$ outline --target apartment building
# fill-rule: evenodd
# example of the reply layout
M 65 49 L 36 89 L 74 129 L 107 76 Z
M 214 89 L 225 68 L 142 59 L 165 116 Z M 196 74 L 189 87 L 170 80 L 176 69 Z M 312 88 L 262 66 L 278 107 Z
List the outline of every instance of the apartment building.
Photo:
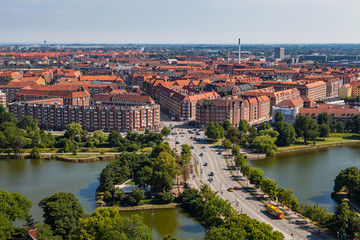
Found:
M 185 120 L 195 120 L 196 116 L 196 105 L 197 101 L 203 99 L 208 99 L 206 100 L 218 98 L 221 96 L 219 94 L 213 91 L 211 92 L 199 92 L 191 89 L 187 89 L 183 88 L 177 89 L 173 86 L 171 89 L 160 85 L 159 90 L 159 103 L 162 109 L 169 112 L 173 116 L 178 119 Z
M 196 121 L 202 128 L 211 122 L 223 124 L 225 120 L 229 120 L 231 122 L 232 126 L 237 127 L 241 119 L 242 120 L 247 120 L 250 124 L 259 123 L 263 121 L 268 119 L 270 110 L 270 99 L 266 96 L 259 96 L 253 97 L 243 98 L 236 96 L 230 96 L 230 97 L 208 100 L 203 99 L 198 101 L 196 105 Z
M 93 131 L 101 129 L 104 131 L 109 132 L 113 130 L 120 131 L 137 131 L 147 129 L 158 129 L 160 125 L 160 105 L 152 104 L 141 106 L 85 106 L 61 105 L 62 98 L 51 99 L 9 104 L 9 111 L 14 114 L 17 119 L 21 120 L 24 116 L 28 115 L 38 120 L 39 128 L 46 129 L 65 130 L 68 124 L 73 123 L 80 123 L 84 130 Z
M 258 86 L 262 88 L 269 87 L 275 87 L 275 91 L 279 91 L 287 89 L 296 88 L 300 91 L 300 95 L 309 97 L 314 101 L 326 99 L 326 83 L 322 81 L 317 81 L 309 83 L 309 81 L 298 81 L 290 82 L 284 81 L 286 82 L 276 81 L 264 81 Z
M 359 110 L 355 108 L 351 108 L 350 106 L 341 105 L 319 104 L 312 108 L 305 108 L 299 109 L 299 115 L 302 115 L 309 116 L 314 119 L 317 120 L 319 114 L 323 112 L 325 112 L 329 114 L 330 118 L 330 122 L 334 120 L 337 121 L 345 122 L 349 121 L 355 116 L 359 114 L 360 114 Z
M 0 105 L 1 105 L 6 108 L 7 105 L 6 94 L 0 91 Z

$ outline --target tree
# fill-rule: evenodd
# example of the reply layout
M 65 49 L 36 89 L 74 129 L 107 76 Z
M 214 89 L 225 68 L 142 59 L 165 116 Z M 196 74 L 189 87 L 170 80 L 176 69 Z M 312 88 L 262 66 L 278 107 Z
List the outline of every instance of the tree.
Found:
M 162 131 L 161 129 L 161 133 L 163 136 L 167 136 L 170 135 L 171 132 L 169 128 L 165 127 L 163 127 Z
M 112 147 L 116 147 L 120 146 L 120 145 L 122 141 L 122 137 L 120 133 L 121 132 L 118 132 L 114 130 L 109 134 L 109 135 L 108 139 L 109 143 Z
M 12 148 L 13 152 L 16 154 L 21 152 L 23 147 L 26 145 L 27 141 L 26 137 L 25 139 L 25 134 L 23 130 L 18 128 L 15 123 L 11 122 L 6 122 L 0 125 L 0 131 L 2 131 L 5 137 L 6 141 L 6 146 Z
M 323 112 L 319 114 L 317 119 L 317 123 L 320 125 L 324 124 L 329 125 L 329 123 L 330 117 L 328 113 L 324 112 Z
M 91 216 L 87 214 L 79 220 L 80 226 L 78 233 L 78 240 L 100 240 L 117 239 L 121 239 L 128 240 L 126 239 L 143 240 L 151 240 L 152 238 L 150 230 L 143 222 L 139 215 L 133 215 L 129 217 L 123 217 L 119 212 L 114 209 L 108 208 L 103 209 L 96 209 Z
M 37 129 L 38 127 L 38 122 L 37 120 L 32 118 L 31 116 L 27 115 L 19 122 L 19 127 L 25 130 L 29 131 L 33 131 Z
M 278 146 L 288 146 L 293 143 L 295 142 L 296 136 L 295 130 L 293 126 L 289 123 L 281 121 L 279 122 L 277 122 L 276 125 L 275 129 L 279 134 L 275 143 Z
M 63 237 L 64 238 L 70 238 L 79 228 L 79 220 L 83 215 L 83 209 L 77 198 L 71 193 L 67 193 L 59 192 L 40 201 L 39 205 L 44 211 L 43 217 L 46 224 L 50 225 L 54 233 Z
M 278 122 L 283 122 L 284 120 L 284 116 L 282 112 L 280 111 L 279 111 L 275 113 L 275 124 L 280 123 Z
M 225 131 L 228 131 L 232 126 L 231 122 L 230 121 L 226 119 L 223 124 L 223 127 Z
M 135 175 L 135 183 L 140 187 L 144 187 L 149 186 L 152 180 L 153 173 L 153 169 L 152 168 L 148 166 L 144 166 L 141 170 L 137 171 Z
M 342 202 L 338 207 L 334 215 L 333 223 L 334 222 L 338 222 L 342 224 L 337 224 L 333 226 L 335 231 L 339 231 L 340 232 L 345 233 L 348 235 L 354 235 L 354 233 L 359 231 L 358 227 L 356 223 L 358 220 L 354 211 L 351 210 L 347 202 Z
M 29 200 L 24 196 L 18 193 L 14 192 L 15 193 L 10 193 L 4 190 L 0 190 L 0 215 L 4 216 L 8 219 L 13 222 L 16 220 L 26 220 L 29 216 L 29 212 L 32 206 L 32 202 Z
M 324 123 L 323 122 L 320 126 L 319 124 L 319 137 L 323 138 L 323 139 L 329 136 L 330 128 L 328 124 Z
M 346 190 L 348 193 L 350 197 L 360 197 L 360 170 L 356 167 L 350 167 L 340 171 L 340 172 L 337 176 L 334 181 L 334 192 L 338 192 L 342 190 Z
M 0 213 L 0 239 L 8 239 L 11 235 L 13 228 L 12 221 L 4 215 L 5 214 Z
M 272 138 L 271 136 L 267 135 L 261 135 L 254 138 L 253 145 L 256 150 L 260 152 L 266 153 L 267 156 L 275 156 L 277 148 L 275 144 L 276 138 Z
M 230 150 L 232 143 L 229 139 L 225 139 L 222 143 L 227 151 L 229 148 Z
M 186 161 L 190 161 L 191 159 L 192 154 L 191 153 L 191 149 L 190 145 L 186 144 L 182 144 L 184 145 L 181 145 L 182 151 L 181 150 L 181 155 L 183 162 L 184 160 Z
M 228 129 L 225 135 L 225 137 L 231 141 L 232 143 L 239 144 L 245 144 L 246 142 L 245 133 L 241 132 L 238 128 L 230 127 L 232 128 Z
M 249 176 L 249 180 L 251 184 L 253 184 L 258 188 L 260 187 L 262 182 L 264 178 L 264 174 L 262 170 L 258 168 L 251 168 Z
M 78 123 L 72 123 L 67 125 L 67 129 L 65 135 L 69 138 L 74 140 L 75 136 L 77 136 L 81 134 L 82 130 L 82 126 Z
M 269 123 L 265 122 L 261 123 L 257 128 L 257 131 L 260 132 L 262 130 L 266 130 L 270 129 L 270 127 Z
M 41 151 L 38 147 L 34 147 L 31 151 L 30 154 L 30 158 L 33 159 L 40 159 L 41 155 Z
M 210 122 L 207 126 L 205 130 L 205 133 L 207 137 L 213 139 L 211 140 L 215 141 L 223 137 L 224 135 L 224 129 L 217 123 Z
M 94 138 L 98 139 L 100 144 L 101 144 L 107 141 L 108 137 L 101 129 L 99 130 L 94 131 L 93 136 Z
M 319 134 L 318 129 L 318 125 L 315 121 L 315 120 L 309 117 L 310 116 L 300 115 L 295 121 L 295 130 L 298 137 L 302 137 L 304 139 L 304 143 L 307 143 L 307 140 L 310 139 L 315 139 Z
M 270 198 L 275 199 L 277 195 L 277 181 L 276 183 L 273 179 L 267 178 L 266 179 L 262 181 L 261 185 L 262 191 L 270 196 Z
M 59 236 L 54 235 L 53 230 L 52 232 L 51 226 L 48 225 L 43 223 L 37 223 L 35 226 L 37 230 L 37 234 L 38 240 L 61 240 L 63 239 Z
M 134 190 L 133 188 L 131 195 L 130 195 L 126 198 L 126 202 L 130 205 L 133 206 L 138 205 L 141 200 L 144 199 L 144 195 L 145 196 L 143 191 L 139 189 L 135 188 Z
M 0 125 L 2 125 L 4 123 L 9 122 L 17 124 L 18 122 L 18 121 L 14 115 L 13 114 L 6 111 L 5 106 L 4 108 L 1 104 L 0 106 Z
M 240 120 L 239 125 L 238 127 L 240 131 L 246 134 L 248 131 L 250 127 L 249 123 L 245 120 L 243 119 L 244 120 Z
M 175 198 L 173 194 L 174 193 L 168 192 L 164 192 L 166 193 L 159 193 L 157 196 L 160 202 L 160 203 L 165 204 L 167 204 L 173 202 L 174 198 Z

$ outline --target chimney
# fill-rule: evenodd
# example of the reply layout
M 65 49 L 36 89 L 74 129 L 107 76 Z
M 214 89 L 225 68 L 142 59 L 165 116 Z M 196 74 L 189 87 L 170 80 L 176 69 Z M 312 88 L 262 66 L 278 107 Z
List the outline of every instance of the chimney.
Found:
M 238 64 L 240 64 L 241 58 L 241 40 L 239 37 L 238 48 Z

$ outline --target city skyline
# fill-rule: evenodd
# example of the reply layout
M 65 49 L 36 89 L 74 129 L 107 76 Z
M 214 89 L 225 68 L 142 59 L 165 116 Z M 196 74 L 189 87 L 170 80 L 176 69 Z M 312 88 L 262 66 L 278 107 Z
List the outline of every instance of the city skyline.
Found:
M 213 0 L 201 0 L 194 2 L 188 0 L 180 1 L 171 1 L 157 0 L 153 1 L 109 0 L 100 2 L 92 0 L 88 1 L 78 0 L 74 2 L 67 0 L 59 2 L 50 2 L 42 0 L 5 0 L 0 2 L 0 20 L 5 23 L 1 28 L 3 33 L 0 43 L 42 43 L 46 40 L 48 44 L 56 43 L 63 44 L 74 43 L 153 44 L 234 44 L 240 36 L 244 44 L 269 44 L 358 43 L 360 38 L 360 32 L 355 30 L 360 28 L 360 23 L 356 11 L 360 6 L 360 2 L 353 0 L 342 1 L 308 0 L 275 0 L 270 2 L 265 0 L 247 1 L 239 1 L 229 0 L 220 2 Z

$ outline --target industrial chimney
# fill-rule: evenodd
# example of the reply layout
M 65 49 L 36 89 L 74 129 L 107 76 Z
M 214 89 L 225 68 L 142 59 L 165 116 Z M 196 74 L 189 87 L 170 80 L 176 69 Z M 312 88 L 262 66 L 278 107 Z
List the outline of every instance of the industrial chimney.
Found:
M 241 41 L 239 37 L 238 48 L 238 62 L 240 65 L 241 57 Z

